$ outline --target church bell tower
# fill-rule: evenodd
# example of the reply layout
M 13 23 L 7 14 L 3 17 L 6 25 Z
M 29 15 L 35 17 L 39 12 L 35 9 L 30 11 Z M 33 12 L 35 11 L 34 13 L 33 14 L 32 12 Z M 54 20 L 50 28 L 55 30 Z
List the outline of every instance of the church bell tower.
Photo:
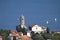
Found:
M 25 28 L 25 20 L 23 14 L 20 18 L 20 22 L 21 28 Z

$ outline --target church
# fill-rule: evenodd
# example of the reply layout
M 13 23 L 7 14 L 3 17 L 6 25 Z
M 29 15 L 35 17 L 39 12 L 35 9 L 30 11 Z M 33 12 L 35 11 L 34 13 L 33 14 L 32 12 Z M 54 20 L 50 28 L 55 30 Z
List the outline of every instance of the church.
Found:
M 28 31 L 33 31 L 34 33 L 38 33 L 45 32 L 46 31 L 46 27 L 37 25 L 38 24 L 31 24 L 29 27 L 29 29 L 32 29 Z M 17 31 L 20 32 L 20 28 L 26 28 L 27 29 L 26 25 L 25 24 L 25 19 L 23 15 L 20 17 L 20 23 L 16 28 Z
M 21 16 L 20 17 L 20 22 L 16 27 L 16 29 L 19 33 L 21 31 L 20 28 L 26 28 L 27 30 L 27 27 L 25 25 L 25 20 L 23 15 Z

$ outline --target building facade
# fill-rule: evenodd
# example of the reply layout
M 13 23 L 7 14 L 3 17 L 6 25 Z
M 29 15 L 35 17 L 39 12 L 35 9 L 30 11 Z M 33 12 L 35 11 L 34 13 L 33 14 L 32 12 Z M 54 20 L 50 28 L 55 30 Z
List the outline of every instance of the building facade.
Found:
M 31 31 L 35 32 L 33 33 L 38 33 L 45 32 L 46 31 L 46 27 L 40 26 L 36 24 L 35 24 L 31 26 L 30 27 Z

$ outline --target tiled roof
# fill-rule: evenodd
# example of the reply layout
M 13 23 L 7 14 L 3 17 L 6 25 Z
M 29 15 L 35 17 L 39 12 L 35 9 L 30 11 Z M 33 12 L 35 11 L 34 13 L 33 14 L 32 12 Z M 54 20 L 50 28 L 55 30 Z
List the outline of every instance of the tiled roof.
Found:
M 12 30 L 9 32 L 13 33 L 17 33 L 15 34 L 19 33 L 15 30 Z
M 37 24 L 31 24 L 28 26 L 32 27 Z
M 0 36 L 1 39 L 3 37 L 1 36 Z
M 20 36 L 21 40 L 30 40 L 31 38 L 26 35 L 22 35 L 24 36 Z

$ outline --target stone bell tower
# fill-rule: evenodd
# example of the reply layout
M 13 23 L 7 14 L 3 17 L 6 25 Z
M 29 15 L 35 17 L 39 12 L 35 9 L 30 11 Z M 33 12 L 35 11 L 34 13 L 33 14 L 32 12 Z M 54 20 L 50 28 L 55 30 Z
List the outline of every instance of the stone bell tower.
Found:
M 20 17 L 20 22 L 21 28 L 25 28 L 26 27 L 25 24 L 25 20 L 23 15 L 21 16 Z

